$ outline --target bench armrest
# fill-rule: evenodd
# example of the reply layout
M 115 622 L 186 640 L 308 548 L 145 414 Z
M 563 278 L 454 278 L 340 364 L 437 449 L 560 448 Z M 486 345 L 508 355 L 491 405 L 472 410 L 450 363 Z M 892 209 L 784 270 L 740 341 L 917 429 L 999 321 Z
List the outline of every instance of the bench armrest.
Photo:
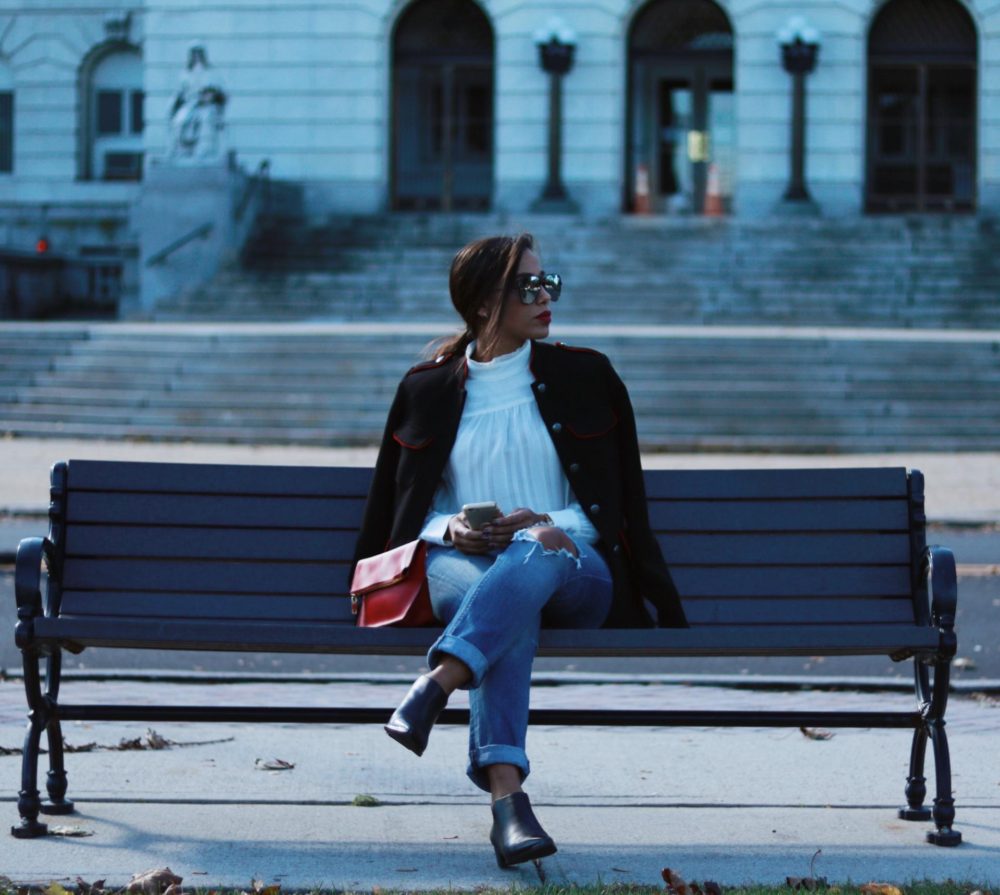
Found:
M 924 556 L 924 568 L 928 581 L 931 603 L 931 622 L 941 630 L 941 653 L 948 657 L 954 656 L 957 650 L 957 639 L 954 633 L 954 627 L 957 608 L 957 575 L 954 556 L 951 550 L 945 547 L 934 545 L 926 548 Z
M 15 641 L 18 647 L 23 649 L 30 644 L 34 634 L 33 619 L 45 614 L 44 604 L 41 592 L 41 572 L 43 558 L 50 569 L 53 555 L 53 544 L 45 537 L 30 537 L 21 540 L 17 550 L 15 564 L 15 594 L 18 620 L 15 630 Z

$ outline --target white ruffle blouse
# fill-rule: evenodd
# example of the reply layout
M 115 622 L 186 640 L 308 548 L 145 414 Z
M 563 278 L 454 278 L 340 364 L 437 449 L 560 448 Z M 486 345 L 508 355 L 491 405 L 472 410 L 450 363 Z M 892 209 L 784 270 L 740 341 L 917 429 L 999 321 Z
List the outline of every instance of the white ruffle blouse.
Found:
M 574 496 L 538 408 L 531 386 L 533 379 L 530 369 L 531 343 L 529 339 L 520 349 L 487 362 L 473 361 L 474 342 L 465 350 L 468 363 L 466 399 L 454 446 L 419 538 L 431 543 L 443 544 L 449 521 L 466 503 L 495 501 L 504 515 L 522 506 L 550 516 L 555 524 L 578 542 L 594 544 L 599 536 Z

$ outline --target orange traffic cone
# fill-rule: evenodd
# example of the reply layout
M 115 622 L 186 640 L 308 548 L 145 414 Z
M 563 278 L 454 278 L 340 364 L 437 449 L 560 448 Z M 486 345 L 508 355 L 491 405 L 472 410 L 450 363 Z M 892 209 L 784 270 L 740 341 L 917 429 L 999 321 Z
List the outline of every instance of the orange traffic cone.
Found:
M 721 192 L 721 180 L 717 164 L 711 162 L 708 167 L 707 181 L 704 208 L 704 216 L 720 216 L 724 215 L 723 198 Z
M 648 167 L 644 164 L 639 164 L 636 170 L 635 187 L 634 210 L 635 214 L 640 214 L 647 215 L 651 213 L 649 181 L 649 176 Z

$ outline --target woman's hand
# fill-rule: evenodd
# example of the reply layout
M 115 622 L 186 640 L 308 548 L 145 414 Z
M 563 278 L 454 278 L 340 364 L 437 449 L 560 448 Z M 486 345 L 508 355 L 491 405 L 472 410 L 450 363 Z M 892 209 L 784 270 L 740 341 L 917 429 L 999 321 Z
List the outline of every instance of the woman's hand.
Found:
M 485 530 L 476 530 L 469 527 L 466 515 L 462 512 L 452 517 L 448 525 L 448 534 L 452 543 L 459 551 L 469 554 L 486 554 L 493 548 Z
M 528 508 L 517 508 L 508 515 L 496 517 L 484 527 L 483 531 L 487 534 L 491 548 L 504 548 L 510 544 L 515 534 L 518 530 L 541 524 L 551 524 L 551 519 L 547 516 L 539 514 Z
M 448 527 L 449 536 L 455 547 L 462 552 L 472 554 L 485 554 L 495 549 L 503 549 L 510 544 L 517 530 L 541 524 L 551 524 L 549 517 L 539 514 L 528 508 L 518 508 L 509 514 L 496 517 L 480 530 L 470 529 L 465 513 L 459 513 L 450 520 Z

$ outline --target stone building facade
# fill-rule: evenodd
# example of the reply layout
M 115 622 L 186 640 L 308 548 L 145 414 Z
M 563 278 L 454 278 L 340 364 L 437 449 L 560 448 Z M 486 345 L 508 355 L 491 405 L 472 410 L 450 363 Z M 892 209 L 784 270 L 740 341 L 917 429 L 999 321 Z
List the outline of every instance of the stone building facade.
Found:
M 227 88 L 225 143 L 248 171 L 267 159 L 272 178 L 301 185 L 307 215 L 377 213 L 395 209 L 529 211 L 547 179 L 550 81 L 539 65 L 537 34 L 555 16 L 575 43 L 574 65 L 562 81 L 562 177 L 584 219 L 638 211 L 667 215 L 723 214 L 754 219 L 781 212 L 788 182 L 791 78 L 783 69 L 776 35 L 793 14 L 805 17 L 821 38 L 816 69 L 807 78 L 805 180 L 820 215 L 842 217 L 888 212 L 997 213 L 1000 209 L 1000 3 L 992 0 L 810 0 L 793 4 L 762 0 L 306 0 L 45 0 L 0 0 L 0 235 L 8 248 L 30 250 L 42 235 L 70 253 L 123 251 L 137 239 L 129 214 L 142 192 L 142 170 L 169 148 L 169 114 L 189 46 L 199 39 Z

